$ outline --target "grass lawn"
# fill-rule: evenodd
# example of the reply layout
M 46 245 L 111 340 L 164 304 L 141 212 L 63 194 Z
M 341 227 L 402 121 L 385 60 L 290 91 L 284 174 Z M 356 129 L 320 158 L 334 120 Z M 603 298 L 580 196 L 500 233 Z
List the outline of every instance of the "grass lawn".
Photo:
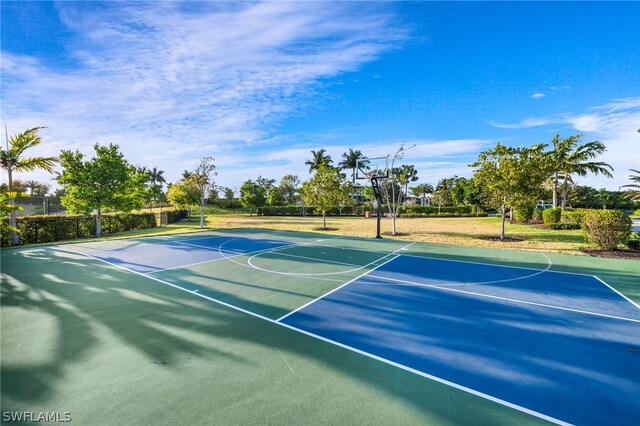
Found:
M 484 217 L 486 218 L 398 218 L 397 223 L 398 236 L 394 237 L 385 234 L 385 238 L 395 238 L 410 241 L 477 247 L 487 247 L 578 254 L 582 254 L 580 250 L 585 245 L 581 230 L 547 230 L 528 225 L 506 223 L 507 236 L 523 239 L 517 242 L 508 242 L 490 241 L 480 238 L 484 236 L 500 236 L 500 218 Z M 243 215 L 225 216 L 209 215 L 207 219 L 207 226 L 215 229 L 238 228 L 264 228 L 308 232 L 322 232 L 322 217 L 309 217 L 247 216 Z M 333 234 L 363 237 L 375 237 L 376 227 L 376 218 L 367 219 L 358 217 L 329 217 L 326 226 L 335 230 L 327 232 Z M 383 218 L 382 233 L 388 233 L 391 229 L 391 219 Z

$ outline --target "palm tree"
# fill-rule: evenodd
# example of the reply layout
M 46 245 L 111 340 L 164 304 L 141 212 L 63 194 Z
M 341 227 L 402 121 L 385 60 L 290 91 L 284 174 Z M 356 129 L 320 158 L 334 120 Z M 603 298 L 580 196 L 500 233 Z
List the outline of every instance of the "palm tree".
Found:
M 407 197 L 408 193 L 408 182 L 414 182 L 418 180 L 418 172 L 414 165 L 402 165 L 399 171 L 398 180 L 404 184 L 404 196 Z
M 305 162 L 305 165 L 309 165 L 309 173 L 313 172 L 313 171 L 318 169 L 322 165 L 329 165 L 333 162 L 330 156 L 326 154 L 326 149 L 321 149 L 317 151 L 312 150 L 312 159 Z
M 32 196 L 34 195 L 35 190 L 39 188 L 40 186 L 40 182 L 33 180 L 29 180 L 25 182 L 25 188 L 29 189 L 29 195 Z
M 147 173 L 151 190 L 152 195 L 156 195 L 161 198 L 163 191 L 163 187 L 167 180 L 163 177 L 164 171 L 160 170 L 156 167 L 153 167 L 153 169 L 147 169 Z M 162 214 L 162 201 L 160 198 L 160 214 Z M 151 201 L 150 204 L 151 207 Z
M 337 165 L 344 169 L 350 168 L 352 172 L 352 195 L 354 206 L 356 205 L 355 186 L 355 171 L 357 166 L 357 162 L 364 157 L 360 150 L 354 150 L 351 148 L 349 148 L 349 152 L 344 152 L 342 155 L 342 161 Z
M 550 154 L 552 172 L 553 208 L 557 207 L 557 200 L 558 182 L 562 178 L 562 208 L 565 209 L 568 187 L 572 173 L 583 177 L 590 173 L 597 175 L 602 174 L 612 179 L 613 169 L 611 165 L 605 162 L 590 161 L 606 151 L 606 147 L 601 141 L 592 141 L 581 145 L 582 135 L 580 134 L 561 139 L 558 133 L 553 139 L 553 149 Z
M 15 135 L 8 139 L 6 149 L 0 149 L 0 165 L 8 172 L 8 192 L 12 192 L 13 188 L 13 172 L 26 172 L 38 169 L 43 169 L 50 173 L 53 173 L 53 167 L 58 160 L 56 157 L 35 157 L 25 158 L 23 155 L 26 150 L 36 146 L 41 143 L 41 139 L 37 132 L 44 127 L 34 127 Z M 16 224 L 16 218 L 15 211 L 10 212 L 10 226 L 15 228 Z M 17 233 L 12 230 L 11 235 L 12 245 L 18 245 L 19 241 Z
M 630 199 L 634 201 L 640 199 L 640 170 L 630 169 L 634 174 L 629 175 L 629 179 L 634 183 L 621 186 L 622 187 L 628 187 L 633 189 L 625 191 L 625 196 Z
M 434 189 L 432 185 L 427 183 L 424 183 L 420 184 L 415 187 L 411 188 L 413 194 L 420 197 L 423 201 L 423 205 L 428 198 L 426 198 L 428 194 L 432 194 L 434 191 Z

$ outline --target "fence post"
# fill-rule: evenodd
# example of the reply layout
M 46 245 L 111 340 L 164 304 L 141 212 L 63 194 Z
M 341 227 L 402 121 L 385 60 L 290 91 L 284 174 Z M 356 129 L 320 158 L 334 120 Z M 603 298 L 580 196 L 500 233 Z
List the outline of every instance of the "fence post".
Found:
M 40 242 L 38 240 L 38 225 L 39 221 L 37 219 L 35 222 L 35 241 L 36 243 Z
M 80 238 L 79 231 L 79 218 L 77 217 L 75 218 L 76 226 L 76 239 Z

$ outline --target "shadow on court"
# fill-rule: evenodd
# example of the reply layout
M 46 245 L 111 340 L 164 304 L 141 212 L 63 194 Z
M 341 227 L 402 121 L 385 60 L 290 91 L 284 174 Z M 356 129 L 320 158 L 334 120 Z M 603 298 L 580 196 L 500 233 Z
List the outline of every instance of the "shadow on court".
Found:
M 213 410 L 220 422 L 305 421 L 309 423 L 383 421 L 479 422 L 490 424 L 513 422 L 536 423 L 535 419 L 376 361 L 204 300 L 138 276 L 117 270 L 89 259 L 46 250 L 42 256 L 27 258 L 17 252 L 3 257 L 2 304 L 3 308 L 2 375 L 3 410 L 72 410 L 78 420 L 104 421 L 121 415 L 133 422 L 144 422 L 149 411 L 163 420 L 178 412 L 183 423 L 202 421 L 202 413 Z

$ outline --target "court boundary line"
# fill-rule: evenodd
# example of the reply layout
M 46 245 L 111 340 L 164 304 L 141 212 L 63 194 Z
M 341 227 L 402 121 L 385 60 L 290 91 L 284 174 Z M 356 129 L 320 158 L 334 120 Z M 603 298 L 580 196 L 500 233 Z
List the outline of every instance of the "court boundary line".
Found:
M 541 303 L 522 300 L 499 296 L 484 294 L 455 288 L 439 286 L 439 285 L 421 283 L 405 280 L 396 279 L 377 275 L 370 275 L 370 277 L 398 283 L 397 285 L 415 286 L 420 287 L 430 288 L 475 296 L 500 300 L 516 303 L 530 305 L 585 314 L 632 322 L 640 323 L 640 320 L 594 312 L 575 309 Z M 376 284 L 367 284 L 370 285 L 378 285 Z
M 290 257 L 303 259 L 315 261 L 322 263 L 327 263 L 345 266 L 356 267 L 362 266 L 361 265 L 350 263 L 335 261 L 327 259 L 317 258 L 305 256 L 297 255 L 286 253 L 279 251 L 272 251 L 274 252 L 264 253 L 267 254 L 272 253 L 276 255 Z
M 232 253 L 232 256 L 226 257 L 222 256 L 216 259 L 212 259 L 198 262 L 161 269 L 145 273 L 146 274 L 151 274 L 156 273 L 193 266 L 206 263 L 214 262 L 240 256 L 253 254 L 263 251 L 273 250 L 281 248 L 294 247 L 301 244 L 294 243 L 281 247 L 277 247 L 273 248 L 263 249 L 256 251 L 246 253 L 242 253 L 237 251 L 227 251 L 227 253 Z M 218 252 L 217 248 L 213 248 L 204 246 L 200 246 L 189 244 L 188 245 L 209 250 L 211 251 Z
M 422 259 L 438 260 L 440 261 L 462 263 L 508 268 L 536 271 L 537 273 L 531 276 L 537 275 L 543 272 L 581 276 L 591 277 L 594 278 L 600 282 L 630 303 L 636 308 L 640 310 L 640 304 L 635 302 L 607 283 L 601 278 L 594 274 L 588 274 L 575 272 L 552 270 L 551 268 L 554 264 L 549 265 L 544 270 L 533 268 L 517 266 L 470 261 L 466 260 L 452 259 L 429 256 L 424 256 L 412 254 L 400 254 L 403 256 Z M 348 249 L 375 253 L 385 253 L 380 251 L 348 247 Z M 541 254 L 551 263 L 551 261 L 545 253 L 539 252 Z M 331 248 L 332 247 L 320 244 L 314 244 L 314 245 Z
M 377 260 L 380 261 L 389 256 L 396 256 L 388 259 L 384 262 L 371 269 L 364 272 L 358 276 L 354 278 L 324 294 L 310 301 L 275 320 L 279 322 L 312 304 L 322 299 L 357 280 L 381 267 L 395 259 L 400 256 L 396 254 L 399 249 Z M 404 247 L 409 247 L 412 243 Z
M 84 253 L 78 253 L 84 256 L 111 266 L 155 281 L 192 295 L 226 307 L 278 326 L 286 328 L 290 330 L 325 342 L 400 369 L 426 378 L 445 385 L 513 409 L 556 424 L 564 426 L 571 426 L 571 424 L 544 414 L 507 401 L 439 377 L 407 366 L 388 359 L 356 348 L 324 337 L 273 319 L 231 304 L 215 298 L 207 296 L 161 279 L 131 270 L 127 268 Z

